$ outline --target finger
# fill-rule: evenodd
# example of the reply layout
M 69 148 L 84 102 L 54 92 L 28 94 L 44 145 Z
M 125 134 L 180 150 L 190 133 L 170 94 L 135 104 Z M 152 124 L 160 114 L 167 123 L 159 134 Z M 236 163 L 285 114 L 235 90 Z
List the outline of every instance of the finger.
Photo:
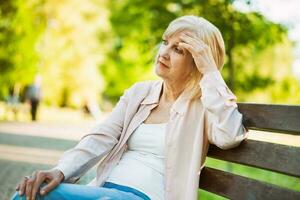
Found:
M 42 188 L 41 187 L 40 193 L 41 195 L 45 195 L 46 194 L 56 187 L 58 185 L 59 185 L 60 182 L 58 180 L 54 179 L 52 179 L 47 185 Z
M 195 42 L 195 39 L 189 36 L 182 34 L 180 37 L 181 40 L 186 43 L 191 44 L 189 45 L 195 44 L 196 40 Z
M 45 178 L 45 173 L 43 172 L 38 172 L 36 175 L 36 179 L 33 185 L 31 194 L 31 198 L 34 199 L 35 199 L 36 195 L 37 191 L 38 192 L 40 185 L 44 182 Z
M 199 39 L 192 35 L 189 35 L 185 33 L 181 35 L 180 38 L 185 42 L 190 44 L 196 48 L 200 48 L 204 49 L 204 48 L 208 47 L 203 41 Z
M 25 188 L 26 195 L 26 199 L 31 199 L 31 194 L 33 185 L 35 180 L 34 181 L 34 177 L 29 179 L 28 179 L 26 183 L 26 190 Z
M 20 184 L 17 184 L 16 188 L 15 189 L 17 192 L 20 188 Z
M 181 43 L 185 43 L 189 45 L 190 45 L 190 49 L 194 55 L 195 56 L 199 53 L 203 52 L 205 49 L 206 45 L 203 45 L 200 41 L 195 39 L 182 36 L 181 38 L 183 42 Z
M 24 194 L 26 186 L 27 179 L 25 178 L 21 181 L 19 189 L 19 195 L 22 196 Z
M 178 45 L 183 48 L 189 51 L 192 55 L 192 56 L 196 54 L 196 52 L 192 45 L 186 43 L 180 42 Z
M 182 33 L 182 36 L 189 38 L 192 40 L 194 41 L 192 42 L 197 42 L 203 45 L 206 45 L 204 41 L 202 41 L 198 36 L 197 38 L 196 34 L 189 32 L 186 32 Z

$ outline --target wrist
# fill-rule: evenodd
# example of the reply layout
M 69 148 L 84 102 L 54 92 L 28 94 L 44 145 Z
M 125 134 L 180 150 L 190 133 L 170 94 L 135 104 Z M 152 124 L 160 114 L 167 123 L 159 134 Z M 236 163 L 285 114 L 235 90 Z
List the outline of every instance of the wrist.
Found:
M 65 178 L 64 174 L 63 173 L 63 172 L 58 169 L 55 169 L 57 174 L 58 174 L 58 175 L 60 182 L 63 182 Z

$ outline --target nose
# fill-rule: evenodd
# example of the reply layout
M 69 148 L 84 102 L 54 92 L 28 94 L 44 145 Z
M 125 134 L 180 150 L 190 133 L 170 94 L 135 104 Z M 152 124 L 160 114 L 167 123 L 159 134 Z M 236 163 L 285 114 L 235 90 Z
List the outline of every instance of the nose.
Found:
M 159 52 L 159 57 L 161 57 L 165 59 L 165 60 L 169 60 L 170 56 L 169 58 L 169 48 L 167 46 L 161 45 Z

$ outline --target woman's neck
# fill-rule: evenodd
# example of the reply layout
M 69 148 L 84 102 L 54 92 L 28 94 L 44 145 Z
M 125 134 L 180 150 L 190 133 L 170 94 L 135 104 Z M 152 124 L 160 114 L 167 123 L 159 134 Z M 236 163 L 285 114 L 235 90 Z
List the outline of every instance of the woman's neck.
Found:
M 161 98 L 164 102 L 174 102 L 180 95 L 183 92 L 185 84 L 177 84 L 173 83 L 171 84 L 165 81 L 164 81 L 163 85 L 163 89 L 162 93 Z

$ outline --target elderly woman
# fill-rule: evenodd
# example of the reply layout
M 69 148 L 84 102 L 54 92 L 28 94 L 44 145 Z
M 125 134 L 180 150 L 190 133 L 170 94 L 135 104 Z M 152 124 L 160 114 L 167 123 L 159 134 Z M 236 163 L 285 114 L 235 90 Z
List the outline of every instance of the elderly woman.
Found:
M 225 52 L 223 39 L 218 29 L 212 24 L 203 18 L 194 16 L 183 16 L 171 22 L 163 35 L 161 44 L 155 63 L 155 72 L 163 81 L 150 81 L 137 83 L 125 92 L 112 112 L 105 121 L 94 128 L 88 135 L 84 136 L 76 147 L 64 153 L 57 166 L 49 171 L 37 171 L 30 177 L 25 177 L 17 187 L 18 193 L 12 198 L 19 199 L 27 197 L 31 199 L 43 197 L 43 199 L 87 199 L 164 200 L 197 200 L 199 178 L 206 156 L 209 144 L 214 144 L 223 149 L 227 149 L 237 146 L 246 136 L 246 131 L 242 124 L 242 116 L 238 111 L 235 96 L 226 85 L 221 75 L 220 71 L 224 63 Z M 81 177 L 84 173 L 98 162 L 97 175 L 89 186 L 72 184 Z

